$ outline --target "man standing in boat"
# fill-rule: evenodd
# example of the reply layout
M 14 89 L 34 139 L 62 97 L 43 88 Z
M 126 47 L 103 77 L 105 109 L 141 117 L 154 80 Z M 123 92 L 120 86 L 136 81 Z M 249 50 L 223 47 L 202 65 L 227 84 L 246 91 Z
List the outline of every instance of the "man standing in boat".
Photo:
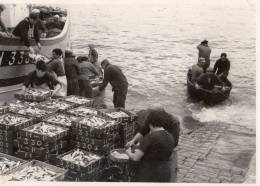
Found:
M 206 62 L 205 66 L 207 69 L 210 65 L 210 59 L 211 49 L 208 45 L 208 41 L 206 40 L 202 41 L 197 47 L 198 51 L 199 51 L 198 55 L 198 59 L 202 57 L 203 58 L 205 58 Z
M 38 20 L 38 15 L 34 13 L 30 13 L 29 16 L 30 17 L 27 17 L 19 23 L 18 24 L 15 28 L 13 32 L 14 35 L 21 38 L 21 39 L 26 47 L 28 47 L 29 51 L 33 53 L 34 51 L 32 47 L 31 46 L 29 39 L 34 37 L 35 40 L 37 44 L 37 46 L 39 50 L 41 49 L 40 38 L 38 28 L 36 25 L 36 24 Z
M 125 108 L 125 102 L 128 88 L 128 84 L 127 80 L 125 76 L 119 67 L 115 65 L 110 64 L 108 60 L 106 59 L 101 62 L 101 65 L 104 70 L 104 77 L 103 82 L 101 86 L 98 87 L 99 91 L 102 91 L 107 86 L 108 82 L 110 83 L 112 87 L 112 91 L 114 92 L 113 99 L 113 103 L 115 108 L 116 108 L 120 107 Z

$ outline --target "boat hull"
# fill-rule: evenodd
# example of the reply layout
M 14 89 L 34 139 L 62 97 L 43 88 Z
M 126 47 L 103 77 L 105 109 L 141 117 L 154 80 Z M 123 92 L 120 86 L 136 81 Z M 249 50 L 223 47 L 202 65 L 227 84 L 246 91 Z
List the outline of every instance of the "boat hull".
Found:
M 216 104 L 221 102 L 227 99 L 229 96 L 232 89 L 232 85 L 231 82 L 228 81 L 227 84 L 229 88 L 230 89 L 224 90 L 226 91 L 221 90 L 216 92 L 200 89 L 196 89 L 194 84 L 191 81 L 191 74 L 190 69 L 187 74 L 187 90 L 189 94 L 192 98 L 197 100 L 199 101 L 203 100 L 206 104 Z

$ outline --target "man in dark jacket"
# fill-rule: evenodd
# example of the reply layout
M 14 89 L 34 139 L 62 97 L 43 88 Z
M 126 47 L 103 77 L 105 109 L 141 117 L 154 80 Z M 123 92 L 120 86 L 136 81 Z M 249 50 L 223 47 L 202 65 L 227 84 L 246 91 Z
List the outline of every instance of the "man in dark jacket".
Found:
M 230 69 L 230 62 L 228 58 L 227 59 L 227 54 L 225 53 L 221 53 L 221 58 L 217 60 L 214 66 L 213 72 L 222 80 L 225 82 L 227 79 L 228 74 Z
M 202 41 L 197 47 L 198 51 L 199 51 L 198 55 L 198 59 L 202 57 L 203 58 L 205 58 L 206 62 L 206 67 L 207 69 L 210 65 L 210 59 L 211 49 L 208 45 L 208 41 L 206 40 Z
M 65 72 L 67 80 L 67 95 L 79 95 L 79 86 L 78 82 L 79 70 L 79 66 L 77 60 L 76 60 L 74 55 L 72 51 L 68 50 L 66 50 L 65 53 L 65 58 L 64 62 L 65 68 Z
M 104 70 L 104 77 L 103 82 L 101 86 L 99 86 L 99 91 L 101 91 L 107 86 L 108 82 L 110 83 L 112 87 L 112 91 L 114 92 L 113 99 L 114 108 L 121 107 L 125 108 L 125 102 L 128 88 L 128 84 L 127 80 L 125 76 L 119 67 L 111 64 L 110 65 L 109 61 L 106 59 L 101 62 L 101 65 Z
M 29 17 L 27 17 L 19 23 L 18 24 L 15 28 L 13 32 L 14 35 L 18 37 L 21 37 L 21 39 L 24 43 L 24 45 L 31 51 L 29 52 L 33 52 L 33 47 L 32 49 L 31 45 L 29 41 L 29 38 L 35 37 L 34 38 L 37 44 L 39 51 L 41 48 L 40 39 L 39 35 L 38 28 L 36 25 L 38 18 L 37 14 L 31 13 L 30 13 Z

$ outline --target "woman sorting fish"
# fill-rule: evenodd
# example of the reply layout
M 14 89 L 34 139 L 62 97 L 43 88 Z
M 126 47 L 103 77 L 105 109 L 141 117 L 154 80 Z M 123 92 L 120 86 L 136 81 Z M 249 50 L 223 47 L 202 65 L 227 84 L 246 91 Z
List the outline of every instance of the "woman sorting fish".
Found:
M 171 176 L 171 157 L 173 150 L 177 144 L 176 143 L 177 135 L 176 137 L 169 133 L 165 128 L 165 124 L 168 122 L 169 114 L 162 109 L 152 109 L 149 113 L 146 119 L 145 123 L 149 125 L 150 132 L 144 136 L 138 133 L 139 138 L 135 137 L 132 141 L 127 144 L 127 146 L 132 146 L 135 142 L 139 141 L 140 143 L 134 151 L 130 148 L 125 151 L 131 160 L 140 162 L 138 168 L 136 172 L 136 176 L 135 180 L 138 182 L 170 182 Z M 177 131 L 178 126 L 175 126 Z
M 55 97 L 62 87 L 61 83 L 52 75 L 47 71 L 47 66 L 44 61 L 40 60 L 36 63 L 36 70 L 33 71 L 27 75 L 23 84 L 22 90 L 25 91 L 30 87 L 32 88 L 41 89 L 48 89 L 53 90 L 52 95 Z

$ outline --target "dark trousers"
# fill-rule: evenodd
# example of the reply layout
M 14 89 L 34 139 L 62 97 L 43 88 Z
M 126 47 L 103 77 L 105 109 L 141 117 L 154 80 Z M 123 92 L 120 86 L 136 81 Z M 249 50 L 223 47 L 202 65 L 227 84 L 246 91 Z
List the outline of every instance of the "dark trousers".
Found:
M 87 80 L 79 80 L 78 83 L 79 81 L 80 96 L 82 96 L 88 98 L 92 98 L 93 96 L 92 88 L 89 81 Z
M 113 100 L 114 108 L 116 108 L 120 107 L 125 108 L 125 102 L 127 93 L 127 89 L 126 91 L 116 90 L 115 89 L 113 96 Z
M 78 79 L 74 78 L 76 79 L 67 79 L 67 96 L 72 95 L 79 95 L 79 86 Z

